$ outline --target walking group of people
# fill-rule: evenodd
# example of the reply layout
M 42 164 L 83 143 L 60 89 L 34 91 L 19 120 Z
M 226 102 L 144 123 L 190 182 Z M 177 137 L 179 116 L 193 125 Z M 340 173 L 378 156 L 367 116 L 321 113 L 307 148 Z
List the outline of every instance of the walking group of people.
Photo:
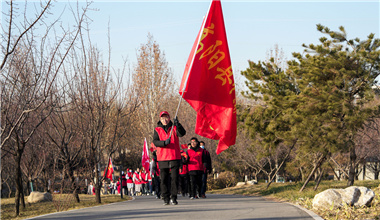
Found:
M 183 137 L 187 132 L 179 122 L 177 117 L 171 122 L 169 113 L 166 110 L 160 113 L 160 119 L 154 131 L 153 142 L 156 148 L 154 158 L 157 162 L 157 167 L 160 171 L 160 182 L 161 193 L 165 206 L 170 204 L 177 205 L 177 194 L 179 193 L 185 196 L 189 195 L 190 199 L 202 198 L 206 198 L 205 194 L 207 187 L 207 175 L 211 173 L 212 168 L 210 154 L 205 148 L 204 142 L 199 142 L 197 138 L 194 137 L 190 139 L 187 151 L 181 150 L 179 144 L 179 137 Z
M 210 154 L 205 148 L 205 143 L 194 137 L 191 138 L 187 148 L 180 150 L 179 141 L 179 137 L 183 137 L 187 132 L 179 122 L 177 116 L 172 123 L 168 111 L 164 111 L 159 114 L 160 119 L 154 131 L 153 142 L 155 149 L 152 149 L 153 153 L 153 157 L 150 166 L 150 170 L 146 172 L 145 168 L 137 168 L 133 173 L 133 169 L 127 169 L 126 173 L 122 173 L 121 177 L 117 182 L 113 181 L 108 185 L 111 194 L 120 194 L 122 189 L 124 195 L 136 196 L 147 195 L 156 195 L 157 199 L 164 199 L 164 205 L 178 205 L 177 195 L 187 196 L 191 199 L 206 198 L 207 180 L 207 175 L 211 173 L 212 169 L 212 164 Z M 103 186 L 107 192 L 107 186 L 104 180 Z
M 153 182 L 152 176 L 150 172 L 146 172 L 144 167 L 142 168 L 137 168 L 134 172 L 132 169 L 128 168 L 125 173 L 122 173 L 121 177 L 117 181 L 111 180 L 109 184 L 105 181 L 107 180 L 103 180 L 101 188 L 101 194 L 121 194 L 121 190 L 123 193 L 123 195 L 137 196 L 144 195 L 153 195 Z M 95 195 L 95 188 L 91 181 L 88 187 L 88 194 L 92 194 Z
M 146 171 L 144 167 L 140 168 L 142 169 L 138 168 L 134 171 L 132 169 L 128 168 L 124 174 L 123 172 L 120 179 L 115 183 L 114 181 L 113 185 L 114 189 L 117 188 L 117 191 L 113 190 L 114 194 L 118 193 L 119 194 L 120 194 L 122 189 L 124 195 L 136 196 L 147 195 L 152 195 L 153 193 L 152 182 L 152 178 L 151 173 Z M 110 187 L 111 189 L 111 186 L 112 182 L 111 182 Z

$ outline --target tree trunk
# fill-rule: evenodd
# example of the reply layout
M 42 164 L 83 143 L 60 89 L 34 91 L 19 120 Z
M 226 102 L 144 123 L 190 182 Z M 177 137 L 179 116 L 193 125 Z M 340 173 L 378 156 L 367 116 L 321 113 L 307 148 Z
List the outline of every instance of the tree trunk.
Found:
M 95 164 L 96 169 L 95 170 L 96 174 L 95 175 L 96 180 L 95 187 L 96 187 L 95 190 L 96 203 L 101 203 L 101 195 L 100 197 L 101 184 L 99 176 L 98 166 L 96 165 Z
M 286 161 L 295 145 L 297 141 L 296 139 L 293 144 L 290 148 L 287 154 L 281 163 L 276 170 L 275 174 L 273 176 L 270 180 L 269 178 L 269 181 L 267 185 L 266 189 L 268 189 L 273 179 L 273 177 L 275 177 L 277 174 L 279 170 L 280 170 L 284 163 Z
M 12 190 L 8 181 L 9 181 L 9 179 L 3 183 L 7 184 L 6 185 L 8 189 L 9 194 L 8 192 L 8 198 L 11 198 Z
M 301 181 L 304 182 L 305 180 L 305 175 L 303 170 L 301 166 L 299 169 L 301 177 Z
M 18 150 L 15 158 L 16 166 L 15 185 L 16 185 L 15 204 L 15 215 L 18 216 L 19 216 L 20 212 L 20 197 L 22 190 L 21 170 L 21 159 L 22 151 L 20 150 Z
M 330 162 L 329 165 L 334 174 L 334 176 L 338 179 L 336 180 L 340 181 L 340 175 L 337 174 L 334 168 L 331 164 Z
M 353 186 L 355 179 L 355 174 L 356 174 L 355 170 L 355 166 L 356 158 L 357 158 L 354 145 L 352 145 L 350 149 L 350 164 L 348 180 L 347 186 Z
M 74 198 L 77 203 L 80 203 L 80 199 L 78 194 L 79 188 L 77 183 L 76 182 L 73 169 L 71 165 L 69 169 L 69 174 L 71 181 L 72 185 L 73 195 Z
M 22 208 L 25 209 L 25 196 L 22 182 L 22 178 L 21 180 L 21 187 L 20 196 Z
M 323 175 L 324 171 L 323 169 L 322 169 L 318 178 L 316 184 L 314 188 L 314 191 L 316 191 L 319 185 Z
M 318 160 L 311 172 L 308 177 L 304 184 L 299 191 L 300 192 L 302 192 L 305 188 L 308 183 L 311 179 L 314 174 L 314 172 L 315 172 L 317 168 L 319 168 L 322 163 L 323 159 L 324 161 L 325 155 L 322 155 Z
M 348 179 L 349 175 L 338 163 L 339 162 L 337 162 L 332 158 L 331 157 L 331 161 L 335 162 L 334 163 L 343 174 L 344 174 Z M 341 176 L 340 174 L 339 176 Z

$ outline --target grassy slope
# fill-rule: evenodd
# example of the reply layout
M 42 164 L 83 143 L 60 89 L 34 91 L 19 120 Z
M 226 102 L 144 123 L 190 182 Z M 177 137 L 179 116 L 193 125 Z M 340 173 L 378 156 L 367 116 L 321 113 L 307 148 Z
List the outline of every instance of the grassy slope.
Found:
M 24 210 L 20 207 L 20 217 L 15 218 L 14 209 L 15 211 L 14 202 L 15 202 L 14 198 L 1 199 L 1 219 L 21 219 L 30 218 L 36 216 L 57 212 L 57 210 L 63 211 L 101 205 L 117 202 L 129 200 L 132 198 L 125 195 L 123 199 L 120 198 L 120 195 L 102 195 L 101 198 L 102 204 L 95 203 L 95 196 L 89 195 L 79 194 L 81 201 L 79 204 L 75 203 L 73 198 L 71 194 L 64 194 L 62 195 L 53 195 L 53 202 L 47 202 L 31 204 L 27 204 L 27 197 L 25 197 L 26 206 Z
M 302 193 L 298 191 L 302 187 L 302 183 L 272 183 L 269 189 L 266 189 L 266 183 L 260 183 L 256 185 L 226 188 L 227 189 L 215 190 L 208 193 L 225 194 L 237 194 L 251 196 L 264 196 L 269 199 L 273 199 L 279 201 L 284 201 L 300 205 L 316 213 L 325 219 L 380 219 L 380 180 L 375 181 L 356 181 L 355 186 L 364 186 L 373 189 L 376 195 L 371 207 L 364 207 L 360 208 L 350 207 L 347 206 L 340 209 L 316 210 L 312 208 L 312 198 L 318 193 L 330 188 L 346 188 L 346 182 L 340 181 L 322 181 L 317 191 L 313 190 L 315 183 L 313 182 L 309 183 L 307 187 Z

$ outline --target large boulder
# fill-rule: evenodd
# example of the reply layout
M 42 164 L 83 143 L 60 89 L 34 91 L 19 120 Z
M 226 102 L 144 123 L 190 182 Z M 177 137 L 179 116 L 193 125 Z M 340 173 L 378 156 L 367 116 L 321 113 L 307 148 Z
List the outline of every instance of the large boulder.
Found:
M 322 192 L 316 195 L 313 200 L 313 208 L 320 209 L 324 209 L 337 208 L 341 207 L 345 204 L 352 206 L 362 206 L 364 205 L 369 206 L 373 199 L 375 194 L 372 190 L 365 187 L 352 186 L 345 189 L 329 189 Z
M 357 206 L 370 206 L 371 203 L 375 196 L 375 195 L 374 191 L 366 187 L 357 187 L 357 189 L 361 192 L 357 193 L 359 194 L 359 196 L 355 201 L 354 205 Z M 353 185 L 352 187 L 354 187 Z M 349 188 L 351 188 L 350 186 Z
M 238 182 L 236 185 L 238 187 L 246 185 L 245 184 L 245 182 Z
M 35 192 L 31 192 L 31 193 L 28 197 L 28 202 L 31 203 L 35 203 L 48 201 L 52 201 L 52 195 L 50 193 L 46 192 L 41 192 L 33 191 Z

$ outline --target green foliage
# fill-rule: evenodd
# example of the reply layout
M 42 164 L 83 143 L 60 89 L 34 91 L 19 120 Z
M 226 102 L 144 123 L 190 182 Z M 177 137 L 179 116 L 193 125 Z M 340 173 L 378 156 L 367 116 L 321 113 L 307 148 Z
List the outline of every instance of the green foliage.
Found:
M 255 106 L 247 106 L 242 112 L 240 119 L 254 141 L 254 145 L 267 149 L 276 148 L 281 143 L 288 145 L 297 140 L 300 152 L 319 152 L 325 154 L 336 152 L 347 151 L 353 144 L 353 138 L 369 118 L 380 115 L 379 106 L 371 107 L 367 104 L 374 99 L 374 91 L 371 87 L 377 83 L 376 78 L 380 73 L 380 41 L 371 34 L 363 42 L 356 38 L 351 40 L 347 39 L 347 35 L 344 27 L 339 27 L 339 31 L 333 31 L 322 25 L 318 24 L 316 29 L 326 36 L 320 38 L 320 45 L 302 45 L 306 48 L 304 53 L 292 53 L 295 59 L 288 61 L 288 67 L 285 71 L 277 66 L 273 58 L 266 62 L 256 62 L 249 61 L 249 68 L 241 73 L 247 80 L 246 85 L 249 90 L 242 93 L 247 98 L 261 101 L 261 105 Z

